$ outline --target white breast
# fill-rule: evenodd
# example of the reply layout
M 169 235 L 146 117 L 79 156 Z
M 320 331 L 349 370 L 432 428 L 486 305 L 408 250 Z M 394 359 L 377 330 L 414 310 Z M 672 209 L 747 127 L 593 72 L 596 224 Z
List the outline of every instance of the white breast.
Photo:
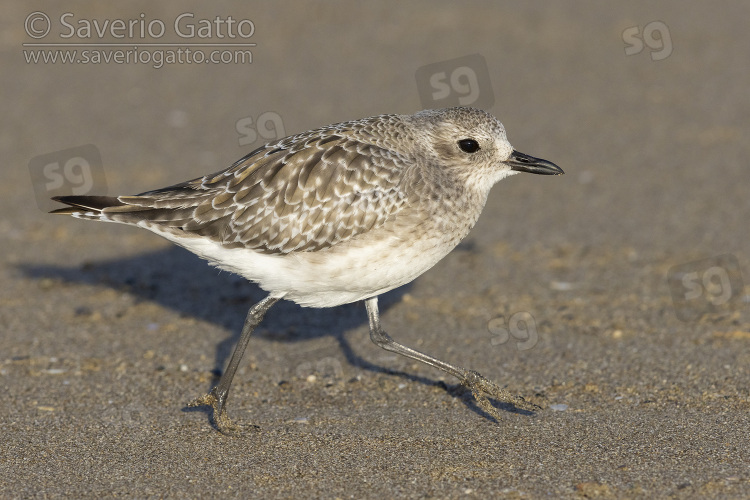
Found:
M 215 241 L 205 238 L 187 236 L 183 233 L 142 221 L 139 226 L 154 232 L 200 256 L 219 268 L 238 274 L 255 283 L 273 295 L 310 307 L 330 307 L 353 302 L 375 296 L 410 282 L 433 266 L 453 249 L 463 235 L 447 239 L 445 234 L 430 234 L 418 226 L 413 232 L 396 236 L 395 232 L 386 229 L 372 231 L 355 240 L 321 251 L 292 253 L 284 255 L 263 254 L 245 248 L 228 248 Z

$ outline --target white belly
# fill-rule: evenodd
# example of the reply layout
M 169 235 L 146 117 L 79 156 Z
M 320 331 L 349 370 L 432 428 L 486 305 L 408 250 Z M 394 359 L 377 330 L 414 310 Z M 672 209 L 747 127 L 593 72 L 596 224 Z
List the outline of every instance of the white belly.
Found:
M 445 235 L 425 233 L 422 237 L 406 240 L 395 236 L 393 232 L 377 230 L 370 232 L 362 238 L 343 243 L 322 251 L 293 253 L 284 255 L 273 255 L 258 253 L 248 249 L 224 247 L 217 242 L 205 238 L 191 237 L 142 222 L 140 226 L 152 231 L 204 258 L 217 267 L 238 274 L 255 283 L 273 295 L 310 307 L 330 307 L 353 302 L 375 296 L 410 282 L 430 268 L 451 251 L 461 238 L 446 239 Z

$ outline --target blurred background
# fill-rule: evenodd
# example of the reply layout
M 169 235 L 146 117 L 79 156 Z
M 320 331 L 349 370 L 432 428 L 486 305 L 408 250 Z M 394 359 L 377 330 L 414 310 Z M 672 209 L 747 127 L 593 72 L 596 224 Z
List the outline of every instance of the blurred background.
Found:
M 0 417 L 6 435 L 0 457 L 0 484 L 10 496 L 127 494 L 176 496 L 185 494 L 411 496 L 564 496 L 750 496 L 748 441 L 750 326 L 748 310 L 748 156 L 750 9 L 746 3 L 627 2 L 320 2 L 4 3 L 0 31 L 2 46 L 0 229 L 0 381 L 7 399 Z M 495 186 L 480 221 L 464 243 L 426 275 L 383 298 L 383 323 L 397 340 L 486 375 L 545 408 L 533 416 L 508 411 L 507 422 L 495 423 L 472 404 L 470 396 L 434 370 L 382 352 L 368 340 L 365 309 L 360 303 L 320 312 L 281 303 L 254 340 L 234 385 L 231 409 L 237 418 L 261 424 L 262 434 L 231 440 L 212 432 L 205 413 L 182 411 L 184 403 L 208 389 L 226 360 L 250 304 L 264 295 L 255 286 L 216 270 L 146 231 L 47 215 L 54 194 L 135 194 L 221 170 L 264 142 L 332 123 L 374 115 L 457 105 L 480 106 L 501 119 L 516 150 L 556 162 L 567 174 L 561 177 L 516 176 Z

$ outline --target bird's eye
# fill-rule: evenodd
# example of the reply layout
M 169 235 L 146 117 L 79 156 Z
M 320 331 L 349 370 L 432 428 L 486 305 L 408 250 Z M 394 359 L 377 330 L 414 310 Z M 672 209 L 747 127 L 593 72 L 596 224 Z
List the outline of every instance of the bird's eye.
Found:
M 458 144 L 461 150 L 467 153 L 474 153 L 480 149 L 479 145 L 477 141 L 473 139 L 463 139 L 458 141 Z

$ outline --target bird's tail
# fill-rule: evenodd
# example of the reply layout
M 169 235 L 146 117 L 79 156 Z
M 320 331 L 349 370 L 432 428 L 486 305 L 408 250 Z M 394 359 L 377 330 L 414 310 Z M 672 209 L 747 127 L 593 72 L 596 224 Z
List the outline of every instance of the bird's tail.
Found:
M 104 214 L 104 210 L 111 207 L 118 207 L 126 205 L 116 197 L 102 196 L 57 196 L 52 199 L 70 206 L 49 212 L 53 214 L 70 215 L 78 218 L 90 220 L 110 220 Z

